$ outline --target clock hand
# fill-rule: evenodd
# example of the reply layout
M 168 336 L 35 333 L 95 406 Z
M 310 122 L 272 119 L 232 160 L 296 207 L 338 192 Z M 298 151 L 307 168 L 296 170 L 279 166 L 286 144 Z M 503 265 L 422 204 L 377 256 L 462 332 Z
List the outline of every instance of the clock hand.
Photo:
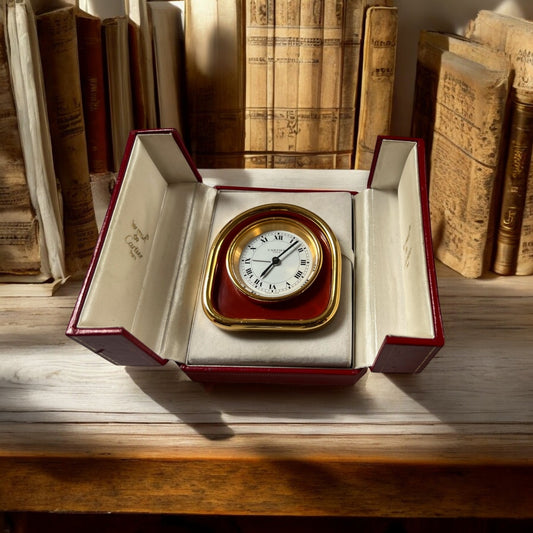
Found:
M 290 250 L 299 243 L 299 241 L 295 241 L 295 242 L 278 255 L 277 258 L 279 259 Z
M 262 278 L 268 274 L 272 268 L 280 262 L 278 257 L 274 257 L 271 262 L 260 275 L 260 278 Z
M 295 246 L 297 245 L 299 241 L 295 241 L 295 242 L 283 251 L 277 256 L 273 257 L 270 265 L 267 266 L 265 270 L 261 273 L 260 278 L 262 278 L 268 274 L 273 267 L 277 265 L 281 262 L 280 258 Z

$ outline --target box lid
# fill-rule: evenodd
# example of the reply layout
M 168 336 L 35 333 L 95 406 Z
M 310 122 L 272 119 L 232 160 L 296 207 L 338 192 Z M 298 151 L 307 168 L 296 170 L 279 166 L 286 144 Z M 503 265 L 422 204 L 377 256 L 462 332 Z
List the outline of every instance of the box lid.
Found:
M 367 220 L 373 220 L 372 229 L 374 235 L 366 241 L 372 248 L 373 265 L 368 267 L 367 274 L 359 285 L 361 292 L 366 292 L 366 299 L 375 305 L 375 316 L 385 317 L 392 310 L 394 315 L 388 320 L 379 321 L 372 347 L 377 356 L 370 368 L 376 372 L 420 372 L 444 344 L 444 337 L 433 251 L 427 186 L 424 144 L 422 140 L 393 137 L 380 137 L 377 142 L 374 159 L 367 186 L 376 195 L 382 195 L 387 206 L 387 196 L 391 190 L 397 197 L 398 217 L 377 224 L 374 218 L 379 214 L 379 207 L 373 206 L 365 209 Z M 393 246 L 392 241 L 398 246 L 398 263 L 391 266 L 387 260 L 387 248 Z M 389 213 L 390 209 L 382 209 L 381 213 Z M 391 306 L 391 301 L 396 301 L 398 306 Z M 373 203 L 380 203 L 373 197 Z

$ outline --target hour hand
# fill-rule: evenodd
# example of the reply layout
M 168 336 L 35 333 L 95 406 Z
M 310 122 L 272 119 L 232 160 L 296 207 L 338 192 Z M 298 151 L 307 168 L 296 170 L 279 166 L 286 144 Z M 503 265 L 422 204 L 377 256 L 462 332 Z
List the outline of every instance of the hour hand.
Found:
M 262 273 L 261 272 L 260 278 L 262 278 L 268 274 L 273 267 L 280 263 L 280 260 L 278 256 L 274 256 L 276 257 L 273 257 L 271 263 L 266 267 Z

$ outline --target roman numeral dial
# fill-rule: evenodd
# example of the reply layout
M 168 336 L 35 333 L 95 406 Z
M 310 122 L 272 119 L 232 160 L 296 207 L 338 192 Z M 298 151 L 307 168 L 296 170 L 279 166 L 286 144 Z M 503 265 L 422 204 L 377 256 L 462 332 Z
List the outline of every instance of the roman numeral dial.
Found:
M 279 216 L 257 221 L 244 228 L 235 238 L 228 251 L 227 262 L 228 273 L 236 287 L 250 297 L 264 301 L 273 301 L 286 299 L 301 293 L 315 280 L 322 263 L 322 253 L 319 241 L 309 228 L 295 220 Z

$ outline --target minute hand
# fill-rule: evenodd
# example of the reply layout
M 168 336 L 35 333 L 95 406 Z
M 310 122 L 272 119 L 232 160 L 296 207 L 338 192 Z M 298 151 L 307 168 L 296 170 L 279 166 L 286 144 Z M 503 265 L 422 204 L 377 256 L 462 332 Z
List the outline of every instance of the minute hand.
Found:
M 280 263 L 280 258 L 285 254 L 288 252 L 295 246 L 300 242 L 296 241 L 288 247 L 277 256 L 273 257 L 271 262 L 261 274 L 259 278 L 263 278 L 272 268 Z
M 278 255 L 277 258 L 279 259 L 290 250 L 299 243 L 299 241 L 295 241 L 295 242 Z

